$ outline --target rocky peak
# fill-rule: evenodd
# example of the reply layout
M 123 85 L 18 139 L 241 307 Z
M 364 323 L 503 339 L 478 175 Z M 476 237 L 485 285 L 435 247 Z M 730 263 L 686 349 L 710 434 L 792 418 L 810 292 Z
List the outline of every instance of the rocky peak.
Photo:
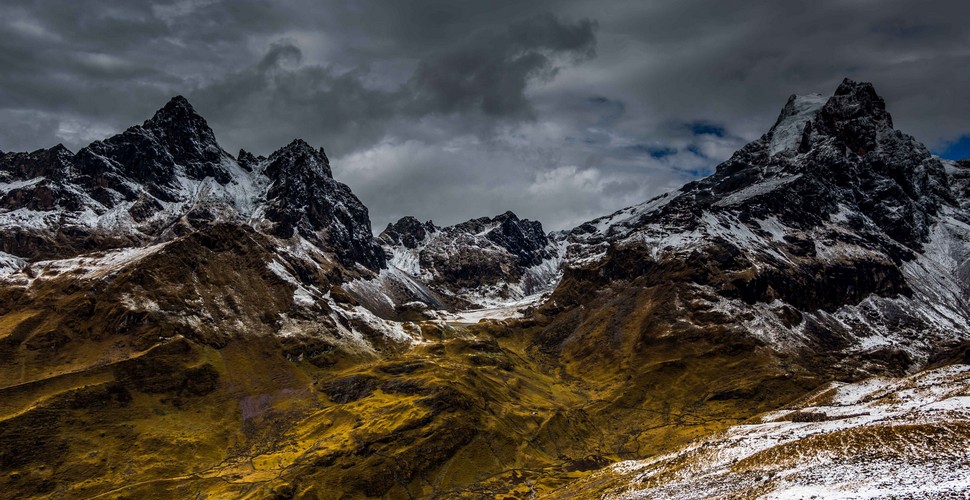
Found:
M 265 216 L 274 223 L 272 234 L 286 239 L 297 233 L 336 255 L 337 259 L 349 269 L 360 263 L 373 271 L 385 266 L 385 254 L 372 234 L 368 210 L 347 186 L 333 179 L 328 158 L 322 148 L 314 149 L 303 140 L 297 139 L 270 155 L 261 173 L 272 182 L 266 194 Z
M 80 182 L 95 190 L 109 189 L 114 192 L 102 192 L 95 198 L 109 208 L 122 200 L 132 201 L 138 197 L 138 193 L 132 190 L 132 184 L 140 184 L 154 197 L 166 202 L 182 201 L 184 197 L 180 177 L 198 181 L 210 177 L 223 186 L 232 181 L 232 175 L 226 166 L 233 160 L 218 144 L 211 129 L 203 118 L 197 114 L 185 98 L 178 95 L 141 125 L 132 127 L 119 134 L 102 141 L 97 141 L 79 151 L 76 160 L 81 177 Z
M 830 98 L 814 95 L 790 97 L 771 130 L 759 139 L 749 143 L 716 168 L 714 175 L 689 183 L 675 193 L 588 223 L 571 232 L 570 239 L 589 245 L 625 238 L 634 232 L 657 228 L 660 245 L 670 234 L 694 234 L 718 220 L 776 220 L 790 228 L 805 230 L 828 226 L 835 218 L 857 235 L 865 234 L 872 245 L 903 259 L 910 250 L 919 250 L 928 238 L 930 227 L 943 206 L 956 204 L 942 163 L 915 139 L 894 129 L 886 104 L 870 84 L 845 80 Z M 733 233 L 734 229 L 709 228 L 705 230 Z
M 833 95 L 824 105 L 806 135 L 812 131 L 820 135 L 834 138 L 849 151 L 861 156 L 876 149 L 882 133 L 893 130 L 892 118 L 886 109 L 885 100 L 877 94 L 872 84 L 867 82 L 857 83 L 846 78 Z M 803 151 L 809 147 L 809 137 L 806 136 Z
M 224 154 L 218 145 L 214 133 L 204 118 L 199 115 L 185 98 L 179 95 L 173 98 L 150 119 L 141 126 L 163 143 L 177 160 L 185 163 L 202 162 L 218 162 Z
M 487 237 L 491 241 L 507 249 L 518 257 L 520 265 L 531 266 L 539 264 L 543 260 L 550 257 L 546 248 L 550 243 L 544 232 L 540 222 L 528 220 L 520 220 L 513 212 L 509 211 L 492 219 L 500 222 L 498 229 L 489 232 Z
M 322 148 L 314 149 L 302 139 L 297 139 L 270 155 L 269 159 L 269 165 L 264 173 L 271 178 L 277 178 L 281 176 L 293 177 L 297 176 L 320 176 L 332 178 L 332 173 L 329 160 Z
M 379 236 L 391 265 L 420 280 L 432 290 L 472 304 L 502 300 L 516 300 L 545 290 L 553 284 L 559 270 L 553 258 L 559 256 L 558 246 L 550 243 L 539 222 L 522 219 L 509 211 L 493 217 L 482 217 L 442 228 L 435 226 L 431 221 L 421 222 L 413 217 L 405 217 L 389 225 Z M 426 300 L 415 296 L 416 300 Z
M 172 98 L 149 119 L 142 124 L 144 129 L 167 133 L 191 133 L 213 141 L 215 140 L 214 134 L 204 118 L 198 114 L 188 100 L 180 95 Z
M 149 241 L 185 230 L 203 228 L 215 220 L 257 225 L 259 230 L 284 239 L 298 235 L 330 253 L 348 270 L 357 269 L 359 264 L 376 271 L 384 265 L 384 253 L 372 235 L 367 209 L 346 185 L 333 180 L 328 158 L 322 148 L 315 149 L 298 139 L 265 158 L 240 149 L 238 161 L 220 147 L 211 128 L 184 97 L 176 96 L 144 123 L 101 141 L 96 141 L 73 155 L 62 146 L 34 152 L 0 155 L 0 183 L 9 183 L 0 194 L 0 206 L 9 210 L 28 208 L 39 213 L 35 227 L 43 227 L 45 234 L 68 235 L 64 255 L 72 255 L 77 245 L 99 246 L 92 239 L 119 236 L 121 244 Z M 25 238 L 12 233 L 0 239 L 0 246 L 25 257 L 39 253 L 22 249 Z M 56 210 L 64 212 L 56 225 L 47 213 Z M 100 225 L 91 212 L 112 223 L 110 227 Z M 262 215 L 250 221 L 252 214 Z
M 384 231 L 378 236 L 380 240 L 389 245 L 399 245 L 409 249 L 415 249 L 431 235 L 439 230 L 430 220 L 423 223 L 413 216 L 405 216 L 396 222 L 388 224 Z
M 550 256 L 546 249 L 549 242 L 539 222 L 526 219 L 520 219 L 511 210 L 493 217 L 483 217 L 471 220 L 445 229 L 449 233 L 461 233 L 480 236 L 484 235 L 485 239 L 515 255 L 521 266 L 533 266 Z
M 249 172 L 253 171 L 258 163 L 266 158 L 260 156 L 258 157 L 241 148 L 237 156 L 237 163 L 245 170 Z

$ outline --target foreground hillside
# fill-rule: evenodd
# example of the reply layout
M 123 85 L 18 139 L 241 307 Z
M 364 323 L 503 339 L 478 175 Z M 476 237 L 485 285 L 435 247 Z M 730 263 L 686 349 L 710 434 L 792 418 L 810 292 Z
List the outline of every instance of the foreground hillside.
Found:
M 955 366 L 913 376 L 925 368 L 959 362 L 970 335 L 970 182 L 970 164 L 940 160 L 898 129 L 872 85 L 846 81 L 830 96 L 791 96 L 772 129 L 718 166 L 714 174 L 644 203 L 559 233 L 544 234 L 540 224 L 508 213 L 444 227 L 405 217 L 374 238 L 365 206 L 332 175 L 327 154 L 297 139 L 268 157 L 226 153 L 186 99 L 175 98 L 145 123 L 74 153 L 61 148 L 0 156 L 0 488 L 15 497 L 455 498 L 618 495 L 779 494 L 830 479 L 847 494 L 884 486 L 874 474 L 855 489 L 846 476 L 866 463 L 927 475 L 946 469 L 954 474 L 938 491 L 960 489 L 966 460 L 953 450 L 964 441 L 965 370 Z M 930 450 L 932 461 L 916 462 L 906 449 Z M 851 399 L 854 388 L 872 387 L 872 397 Z M 830 467 L 832 457 L 845 456 L 846 468 Z M 874 440 L 872 456 L 855 454 Z
M 939 368 L 900 378 L 874 378 L 851 384 L 831 383 L 781 410 L 773 411 L 678 450 L 647 460 L 618 463 L 555 494 L 559 497 L 652 498 L 688 499 L 709 498 L 958 498 L 970 490 L 970 366 L 961 364 Z

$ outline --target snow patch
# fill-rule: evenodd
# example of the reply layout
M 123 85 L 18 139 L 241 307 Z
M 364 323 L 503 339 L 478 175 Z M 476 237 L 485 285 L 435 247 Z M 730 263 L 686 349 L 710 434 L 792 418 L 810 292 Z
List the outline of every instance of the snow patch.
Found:
M 750 185 L 723 198 L 714 203 L 715 206 L 721 207 L 725 207 L 738 204 L 747 200 L 776 190 L 800 178 L 802 174 L 791 175 L 771 178 L 755 184 Z
M 783 111 L 783 115 L 772 129 L 769 147 L 769 155 L 773 156 L 777 154 L 797 147 L 807 122 L 811 120 L 827 102 L 827 98 L 818 93 L 809 95 L 795 96 L 794 100 Z

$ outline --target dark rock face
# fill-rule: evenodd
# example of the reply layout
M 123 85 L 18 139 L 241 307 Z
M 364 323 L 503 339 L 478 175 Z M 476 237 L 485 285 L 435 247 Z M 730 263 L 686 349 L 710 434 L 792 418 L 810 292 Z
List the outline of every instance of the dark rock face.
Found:
M 0 208 L 11 210 L 24 208 L 36 211 L 48 211 L 60 209 L 72 211 L 80 210 L 83 203 L 80 194 L 73 191 L 65 183 L 71 173 L 73 153 L 61 145 L 52 148 L 28 153 L 7 153 L 0 156 L 0 182 L 13 185 L 0 198 Z
M 322 148 L 316 151 L 302 140 L 297 140 L 272 154 L 262 168 L 262 173 L 267 177 L 274 180 L 266 194 L 265 216 L 275 223 L 273 234 L 287 239 L 297 232 L 327 249 L 333 249 L 341 263 L 350 266 L 358 262 L 373 271 L 384 267 L 385 259 L 384 252 L 373 238 L 367 209 L 352 193 L 349 187 L 333 179 L 328 158 Z
M 953 168 L 949 171 L 951 189 L 959 204 L 965 209 L 970 205 L 970 159 L 964 159 L 952 163 Z
M 240 166 L 241 167 L 248 172 L 252 172 L 260 162 L 264 161 L 265 157 L 261 156 L 257 157 L 241 148 L 237 156 L 237 160 Z
M 538 265 L 542 260 L 550 258 L 551 254 L 547 249 L 549 242 L 539 221 L 519 220 L 513 212 L 509 211 L 494 218 L 491 222 L 500 221 L 499 229 L 491 231 L 487 234 L 488 239 L 497 245 L 506 249 L 517 257 L 518 265 L 525 267 Z
M 430 235 L 440 230 L 430 221 L 422 223 L 412 216 L 407 216 L 394 223 L 389 223 L 385 230 L 379 235 L 379 239 L 383 242 L 391 246 L 398 245 L 408 249 L 414 249 Z

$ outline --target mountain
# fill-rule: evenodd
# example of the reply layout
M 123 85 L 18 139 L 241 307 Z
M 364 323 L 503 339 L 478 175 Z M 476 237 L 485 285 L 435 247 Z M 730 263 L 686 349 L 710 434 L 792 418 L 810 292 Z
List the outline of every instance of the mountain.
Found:
M 374 238 L 365 206 L 333 176 L 326 153 L 298 139 L 267 157 L 226 153 L 186 99 L 177 97 L 141 125 L 72 153 L 63 147 L 0 155 L 0 483 L 11 496 L 250 497 L 254 498 L 581 497 L 604 494 L 692 493 L 705 486 L 678 477 L 678 467 L 708 470 L 702 478 L 726 492 L 751 492 L 763 475 L 781 474 L 766 484 L 810 487 L 822 474 L 843 474 L 817 458 L 861 456 L 829 441 L 831 436 L 865 440 L 886 423 L 897 433 L 878 448 L 880 462 L 907 471 L 963 470 L 950 451 L 966 448 L 962 405 L 970 328 L 970 220 L 970 163 L 942 161 L 894 126 L 885 103 L 870 84 L 844 81 L 831 96 L 791 96 L 771 129 L 718 166 L 713 175 L 636 206 L 552 235 L 510 212 L 444 227 L 405 216 Z M 934 437 L 934 463 L 913 461 L 906 450 L 918 422 Z M 904 394 L 904 405 L 939 405 L 909 413 L 878 398 L 914 385 L 928 389 Z M 743 458 L 744 468 L 709 455 L 708 449 Z M 793 466 L 790 450 L 810 452 L 815 458 Z M 825 413 L 826 425 L 796 422 Z M 846 399 L 844 393 L 871 395 L 873 399 Z M 754 447 L 737 447 L 738 439 L 753 439 Z
M 0 157 L 0 169 L 3 173 L 0 225 L 4 230 L 0 251 L 30 259 L 74 257 L 84 251 L 99 250 L 155 242 L 191 230 L 193 223 L 216 220 L 238 220 L 282 239 L 301 238 L 328 249 L 343 267 L 353 271 L 358 264 L 375 271 L 384 265 L 384 255 L 372 237 L 367 210 L 346 186 L 334 180 L 325 153 L 297 140 L 263 159 L 241 154 L 242 164 L 220 148 L 210 127 L 184 97 L 174 98 L 150 119 L 115 136 L 88 146 L 73 154 L 62 146 L 30 153 L 8 153 Z
M 568 234 L 565 277 L 553 297 L 557 306 L 590 303 L 590 290 L 615 286 L 618 281 L 637 280 L 648 288 L 668 283 L 656 300 L 666 303 L 686 329 L 728 329 L 778 351 L 831 355 L 829 362 L 853 371 L 874 362 L 899 371 L 919 366 L 938 346 L 967 337 L 968 237 L 963 193 L 951 188 L 959 183 L 950 173 L 960 169 L 933 156 L 913 138 L 893 129 L 885 104 L 870 84 L 844 81 L 830 99 L 792 95 L 772 129 L 717 167 L 715 174 L 645 203 L 579 226 Z M 559 346 L 577 338 L 575 333 L 548 341 Z M 602 307 L 586 307 L 591 315 Z

